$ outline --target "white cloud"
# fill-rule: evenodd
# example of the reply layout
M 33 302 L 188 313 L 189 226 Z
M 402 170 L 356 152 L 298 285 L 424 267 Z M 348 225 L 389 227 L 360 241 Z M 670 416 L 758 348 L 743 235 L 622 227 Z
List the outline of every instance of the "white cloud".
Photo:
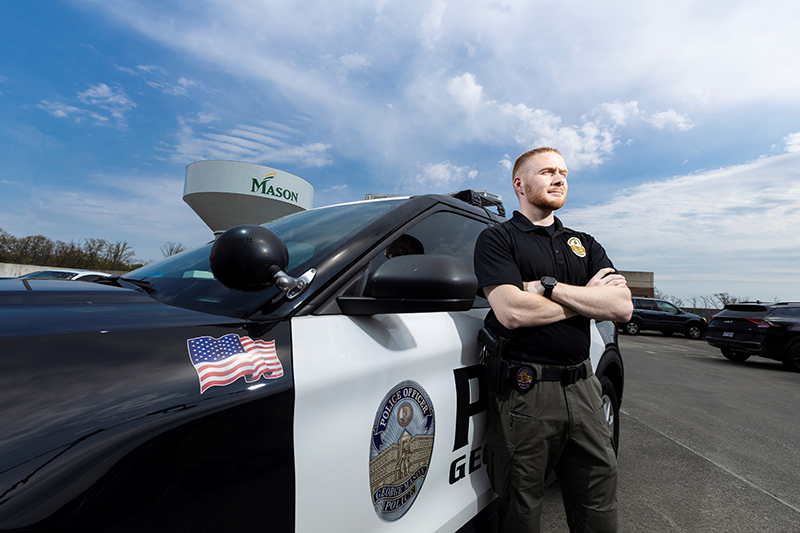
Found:
M 604 103 L 599 105 L 595 110 L 595 114 L 606 114 L 616 126 L 626 126 L 630 121 L 642 120 L 659 130 L 666 130 L 685 132 L 693 128 L 694 126 L 686 115 L 679 114 L 672 109 L 667 111 L 657 112 L 651 114 L 639 108 L 638 101 L 631 101 L 623 103 L 619 101 L 611 103 Z
M 37 106 L 39 108 L 58 118 L 67 118 L 72 117 L 75 122 L 82 122 L 86 116 L 96 119 L 96 124 L 108 123 L 108 117 L 103 116 L 88 110 L 69 105 L 59 102 L 51 102 L 43 99 Z
M 800 132 L 796 133 L 790 134 L 783 139 L 786 143 L 785 151 L 790 152 L 800 152 Z
M 149 86 L 160 91 L 164 94 L 175 96 L 186 96 L 190 87 L 199 86 L 198 82 L 181 77 L 176 84 L 166 83 L 168 82 L 150 81 L 144 82 Z
M 328 152 L 333 145 L 316 142 L 297 145 L 285 141 L 286 133 L 275 128 L 265 128 L 248 125 L 240 125 L 220 133 L 212 131 L 196 132 L 192 124 L 200 121 L 179 119 L 181 127 L 176 145 L 171 148 L 173 160 L 181 164 L 204 159 L 228 159 L 267 164 L 288 163 L 309 167 L 319 167 L 328 165 L 333 161 Z
M 197 112 L 197 122 L 203 124 L 207 124 L 219 120 L 219 117 L 218 117 L 212 113 L 207 113 Z
M 631 101 L 623 103 L 617 101 L 613 103 L 604 103 L 599 106 L 599 108 L 607 113 L 615 124 L 619 126 L 624 126 L 629 118 L 636 118 L 641 116 L 642 114 L 638 107 L 638 102 L 634 101 Z
M 363 69 L 369 66 L 372 61 L 371 57 L 357 53 L 352 53 L 341 56 L 338 61 L 347 71 L 354 71 Z
M 573 169 L 599 165 L 614 149 L 614 129 L 599 122 L 587 122 L 580 126 L 561 126 L 561 118 L 545 110 L 530 108 L 524 104 L 501 104 L 500 109 L 501 113 L 515 119 L 518 126 L 515 138 L 526 150 L 538 146 L 550 146 L 558 148 Z
M 422 173 L 416 175 L 413 181 L 415 190 L 420 190 L 416 187 L 421 186 L 441 191 L 445 188 L 454 186 L 468 180 L 473 180 L 478 176 L 478 171 L 465 167 L 461 167 L 451 164 L 450 161 L 446 161 L 436 164 L 427 164 L 423 166 Z
M 123 125 L 127 122 L 127 112 L 136 106 L 121 87 L 112 88 L 103 83 L 91 86 L 85 91 L 78 94 L 78 99 L 85 104 L 97 106 L 109 112 L 116 119 L 118 124 Z
M 644 184 L 622 192 L 613 199 L 603 204 L 564 212 L 562 217 L 568 226 L 590 232 L 603 244 L 619 269 L 656 272 L 656 287 L 684 298 L 692 293 L 705 294 L 724 291 L 766 300 L 776 294 L 796 298 L 800 297 L 796 282 L 796 266 L 800 261 L 800 236 L 795 229 L 800 226 L 800 152 L 760 158 L 754 162 Z M 757 277 L 771 281 L 773 294 L 753 294 L 746 284 Z
M 688 131 L 694 127 L 685 115 L 680 115 L 670 108 L 668 111 L 655 113 L 653 116 L 644 119 L 658 129 L 665 129 L 681 131 Z
M 80 114 L 84 113 L 84 110 L 58 102 L 52 102 L 43 100 L 36 106 L 45 111 L 58 118 L 66 118 L 72 115 Z
M 180 77 L 175 83 L 164 80 L 170 73 L 161 67 L 153 65 L 139 65 L 134 69 L 117 65 L 116 69 L 140 79 L 147 85 L 165 94 L 173 96 L 187 96 L 189 88 L 201 86 L 200 82 L 183 77 Z
M 442 0 L 433 0 L 429 5 L 429 11 L 423 17 L 419 26 L 421 37 L 423 41 L 428 49 L 433 49 L 437 41 L 442 37 L 443 31 L 443 19 L 448 6 L 446 2 Z
M 456 103 L 466 111 L 471 112 L 475 111 L 482 101 L 483 88 L 476 83 L 474 75 L 470 73 L 465 74 L 451 78 L 447 83 L 446 87 L 447 91 L 454 99 Z
M 603 105 L 623 92 L 636 95 L 644 79 L 660 79 L 652 69 L 637 70 L 635 79 L 626 78 L 630 70 L 612 67 L 626 60 L 631 42 L 648 37 L 618 29 L 649 18 L 648 8 L 585 7 L 577 12 L 558 5 L 542 9 L 537 3 L 466 1 L 458 5 L 443 0 L 425 1 L 330 4 L 313 1 L 300 7 L 291 3 L 245 0 L 232 4 L 211 0 L 204 11 L 192 11 L 175 4 L 159 8 L 133 1 L 111 4 L 89 0 L 90 4 L 114 16 L 156 42 L 212 65 L 242 80 L 242 94 L 249 97 L 255 90 L 274 93 L 305 115 L 314 117 L 314 136 L 319 138 L 319 131 L 335 135 L 337 148 L 350 157 L 373 159 L 372 163 L 385 164 L 385 157 L 398 169 L 408 161 L 442 159 L 439 149 L 477 142 L 523 150 L 542 144 L 556 145 L 568 158 L 573 169 L 601 164 L 612 155 L 619 130 L 634 119 L 648 118 L 658 129 L 684 131 L 692 126 L 679 101 L 663 106 L 670 110 L 646 116 L 637 100 Z M 148 80 L 170 94 L 185 94 L 186 86 L 157 79 Z M 611 121 L 581 119 L 581 113 L 599 107 Z M 262 22 L 278 19 L 283 23 L 265 33 Z M 549 32 L 531 32 L 529 21 L 534 19 Z M 156 67 L 141 65 L 136 69 L 155 76 Z M 575 42 L 573 35 L 581 35 L 580 45 Z

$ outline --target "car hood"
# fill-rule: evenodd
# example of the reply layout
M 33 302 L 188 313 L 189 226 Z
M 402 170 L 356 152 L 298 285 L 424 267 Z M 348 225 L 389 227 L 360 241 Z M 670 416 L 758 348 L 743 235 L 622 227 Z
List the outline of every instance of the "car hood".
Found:
M 0 332 L 0 337 L 41 335 L 53 335 L 94 331 L 116 331 L 138 328 L 156 328 L 166 325 L 172 326 L 193 325 L 200 323 L 215 324 L 240 323 L 240 320 L 174 307 L 158 302 L 145 294 L 136 290 L 76 281 L 44 280 L 0 279 L 0 321 L 4 325 Z

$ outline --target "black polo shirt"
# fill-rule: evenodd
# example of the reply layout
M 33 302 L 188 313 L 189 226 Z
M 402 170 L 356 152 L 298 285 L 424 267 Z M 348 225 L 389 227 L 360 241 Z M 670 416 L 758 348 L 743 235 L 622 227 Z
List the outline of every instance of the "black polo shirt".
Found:
M 514 211 L 513 218 L 484 230 L 477 240 L 475 251 L 475 269 L 480 289 L 491 285 L 510 284 L 523 290 L 523 281 L 534 281 L 546 276 L 553 276 L 561 283 L 583 287 L 601 268 L 614 267 L 601 245 L 588 234 L 565 228 L 557 217 L 552 227 L 537 226 L 518 211 Z M 555 365 L 571 365 L 580 363 L 589 357 L 590 337 L 590 319 L 581 315 L 547 325 L 510 330 L 501 325 L 493 311 L 486 316 L 485 325 L 496 334 L 510 340 L 507 356 L 512 359 Z

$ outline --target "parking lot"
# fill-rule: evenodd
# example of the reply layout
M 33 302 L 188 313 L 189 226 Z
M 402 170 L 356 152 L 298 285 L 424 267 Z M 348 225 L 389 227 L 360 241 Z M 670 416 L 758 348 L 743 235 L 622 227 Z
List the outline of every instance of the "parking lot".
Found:
M 684 531 L 689 532 L 800 532 L 800 373 L 787 372 L 779 362 L 754 357 L 743 363 L 732 363 L 704 341 L 644 333 L 637 336 L 620 336 L 620 345 L 625 364 L 625 389 L 621 418 L 621 441 L 619 455 L 619 480 L 620 532 Z M 549 488 L 542 520 L 542 531 L 568 532 L 563 514 L 558 483 Z

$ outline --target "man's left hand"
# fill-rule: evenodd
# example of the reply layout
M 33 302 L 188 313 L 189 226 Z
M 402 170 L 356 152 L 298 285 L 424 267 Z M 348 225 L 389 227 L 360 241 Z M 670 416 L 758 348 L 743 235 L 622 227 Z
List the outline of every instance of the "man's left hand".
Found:
M 617 274 L 614 268 L 607 267 L 599 270 L 589 281 L 586 285 L 587 287 L 596 286 L 621 286 L 626 287 L 627 283 L 626 278 L 620 274 Z

